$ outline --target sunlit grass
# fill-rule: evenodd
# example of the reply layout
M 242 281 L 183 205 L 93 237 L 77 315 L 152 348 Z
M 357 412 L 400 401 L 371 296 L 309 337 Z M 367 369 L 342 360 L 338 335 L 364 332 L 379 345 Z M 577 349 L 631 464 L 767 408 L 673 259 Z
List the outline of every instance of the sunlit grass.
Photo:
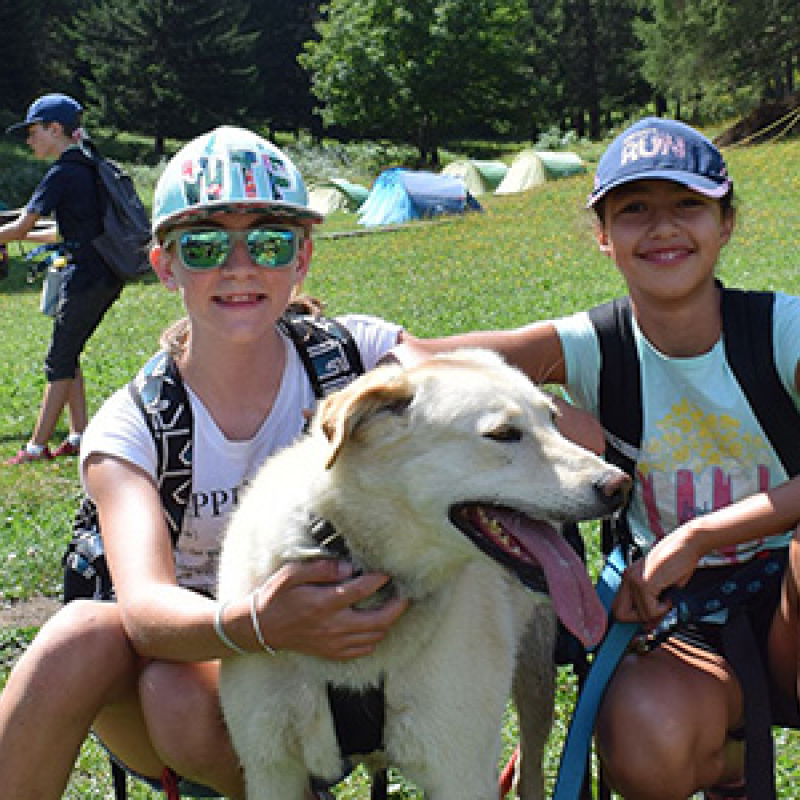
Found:
M 480 198 L 485 212 L 439 222 L 410 224 L 401 230 L 337 237 L 332 234 L 358 229 L 353 217 L 337 213 L 325 223 L 315 245 L 314 264 L 307 288 L 325 299 L 330 313 L 353 311 L 372 313 L 401 322 L 415 335 L 429 336 L 481 327 L 509 327 L 583 308 L 622 292 L 622 283 L 609 261 L 594 248 L 589 217 L 582 207 L 592 181 L 588 175 L 551 183 L 522 195 Z M 739 226 L 721 261 L 720 276 L 730 285 L 781 289 L 800 295 L 800 273 L 795 245 L 800 219 L 800 141 L 730 150 L 727 154 L 739 198 Z M 79 488 L 72 462 L 0 470 L 0 599 L 58 593 L 61 573 L 60 558 L 68 537 Z M 10 456 L 26 441 L 38 410 L 43 384 L 41 362 L 49 340 L 50 322 L 38 312 L 38 287 L 25 284 L 23 263 L 12 246 L 12 276 L 0 286 L 0 364 L 4 378 L 0 388 L 0 459 Z M 129 286 L 88 346 L 83 364 L 92 412 L 106 395 L 127 381 L 156 346 L 160 331 L 181 313 L 177 298 L 149 280 Z M 105 758 L 95 745 L 88 743 L 76 771 L 69 798 L 109 797 Z M 797 733 L 781 733 L 778 743 L 780 797 L 795 798 L 800 750 Z M 553 780 L 572 697 L 567 674 L 561 676 L 557 723 L 547 759 L 548 780 Z M 358 777 L 340 790 L 340 798 L 366 798 L 364 784 Z M 505 730 L 506 755 L 514 741 L 514 718 L 510 713 Z M 139 788 L 133 797 L 156 798 L 157 794 Z

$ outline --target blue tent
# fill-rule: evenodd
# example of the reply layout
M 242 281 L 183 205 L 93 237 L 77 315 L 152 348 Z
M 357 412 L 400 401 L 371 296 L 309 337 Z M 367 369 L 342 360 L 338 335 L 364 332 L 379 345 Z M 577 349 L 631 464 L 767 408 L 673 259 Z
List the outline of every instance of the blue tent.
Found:
M 480 205 L 468 191 L 463 180 L 445 175 L 394 168 L 382 172 L 375 181 L 368 197 L 359 210 L 359 223 L 368 226 L 391 224 L 448 214 L 461 214 L 468 210 L 482 210 Z

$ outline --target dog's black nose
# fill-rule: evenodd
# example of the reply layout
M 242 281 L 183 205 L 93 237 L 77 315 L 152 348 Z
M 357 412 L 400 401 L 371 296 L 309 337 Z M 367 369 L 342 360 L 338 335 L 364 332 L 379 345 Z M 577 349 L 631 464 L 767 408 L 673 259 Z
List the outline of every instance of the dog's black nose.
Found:
M 613 470 L 602 477 L 595 482 L 595 487 L 603 496 L 608 504 L 614 508 L 619 508 L 624 504 L 632 487 L 632 480 L 629 475 L 621 470 Z

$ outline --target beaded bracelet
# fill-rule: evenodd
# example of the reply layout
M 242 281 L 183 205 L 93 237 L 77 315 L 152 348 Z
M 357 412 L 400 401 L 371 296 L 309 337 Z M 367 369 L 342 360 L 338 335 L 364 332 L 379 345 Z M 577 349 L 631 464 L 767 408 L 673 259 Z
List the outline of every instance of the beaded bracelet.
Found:
M 247 651 L 242 648 L 232 641 L 224 631 L 222 619 L 223 614 L 230 601 L 222 603 L 218 603 L 214 623 L 214 629 L 219 639 L 231 650 L 241 655 L 246 655 Z
M 256 637 L 260 645 L 264 651 L 271 655 L 275 655 L 275 650 L 268 644 L 264 638 L 259 625 L 256 606 L 258 590 L 254 590 L 250 596 L 250 611 L 252 626 Z

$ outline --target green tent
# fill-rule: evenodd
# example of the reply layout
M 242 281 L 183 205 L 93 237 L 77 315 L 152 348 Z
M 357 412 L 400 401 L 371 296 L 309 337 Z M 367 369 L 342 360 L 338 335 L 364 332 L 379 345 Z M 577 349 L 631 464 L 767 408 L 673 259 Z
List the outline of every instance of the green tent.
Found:
M 357 211 L 369 194 L 369 190 L 361 185 L 339 178 L 332 178 L 328 180 L 312 186 L 309 191 L 309 206 L 316 211 L 324 215 L 339 210 L 350 212 Z
M 442 174 L 462 179 L 466 185 L 468 191 L 474 196 L 490 193 L 496 189 L 505 176 L 509 167 L 501 161 L 489 161 L 464 159 L 452 162 L 442 170 Z
M 580 157 L 576 154 L 571 152 L 553 151 L 537 151 L 540 158 L 550 179 L 567 177 L 578 174 L 584 174 L 587 170 L 586 165 Z
M 547 181 L 586 172 L 586 165 L 578 155 L 570 152 L 542 151 L 527 149 L 522 151 L 516 156 L 502 181 L 495 191 L 496 194 L 506 194 L 522 192 Z

